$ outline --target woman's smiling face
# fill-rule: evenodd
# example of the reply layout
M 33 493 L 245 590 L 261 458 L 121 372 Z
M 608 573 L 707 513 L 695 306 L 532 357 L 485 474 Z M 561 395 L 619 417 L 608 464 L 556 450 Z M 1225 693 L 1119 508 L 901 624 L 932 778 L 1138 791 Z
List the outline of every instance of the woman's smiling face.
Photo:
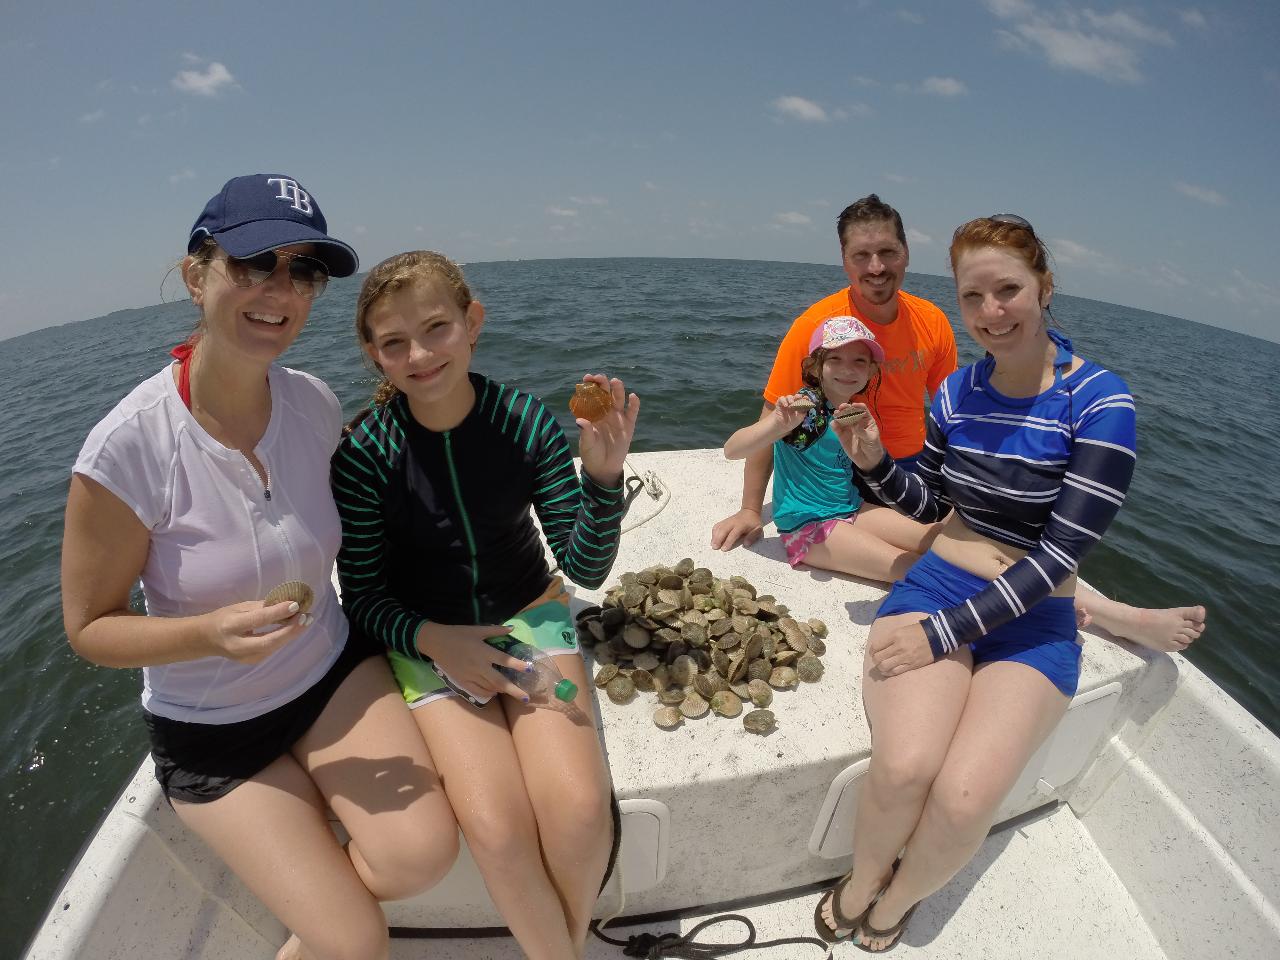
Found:
M 957 260 L 955 274 L 961 317 L 968 332 L 978 344 L 994 356 L 1010 355 L 1039 346 L 1038 340 L 1043 327 L 1043 312 L 1051 293 L 1041 290 L 1040 279 L 1021 257 L 995 246 L 984 246 L 967 251 Z

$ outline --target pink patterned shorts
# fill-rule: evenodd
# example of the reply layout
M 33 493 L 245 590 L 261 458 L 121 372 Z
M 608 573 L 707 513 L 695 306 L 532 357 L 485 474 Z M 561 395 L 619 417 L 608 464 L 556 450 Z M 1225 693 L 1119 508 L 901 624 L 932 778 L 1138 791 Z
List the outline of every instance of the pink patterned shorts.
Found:
M 830 519 L 825 521 L 816 521 L 805 525 L 793 531 L 780 534 L 790 565 L 794 568 L 805 562 L 805 557 L 812 547 L 825 541 L 839 522 L 853 524 L 857 517 L 856 512 L 848 517 Z

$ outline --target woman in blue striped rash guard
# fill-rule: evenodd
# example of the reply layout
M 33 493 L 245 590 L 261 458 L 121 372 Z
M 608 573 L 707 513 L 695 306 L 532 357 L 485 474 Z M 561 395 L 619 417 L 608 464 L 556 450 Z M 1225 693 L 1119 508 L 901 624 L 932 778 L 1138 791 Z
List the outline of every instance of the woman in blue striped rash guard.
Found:
M 819 903 L 817 924 L 827 937 L 856 938 L 862 948 L 876 952 L 894 946 L 915 904 L 944 885 L 977 851 L 1004 797 L 1028 760 L 1059 721 L 1077 687 L 1080 655 L 1073 604 L 1078 563 L 1104 534 L 1124 500 L 1135 465 L 1135 410 L 1123 379 L 1073 352 L 1070 342 L 1045 322 L 1054 285 L 1046 248 L 1025 219 L 1001 214 L 965 223 L 954 234 L 950 253 L 963 323 L 987 356 L 947 378 L 935 397 L 916 477 L 900 468 L 882 451 L 874 418 L 863 416 L 836 424 L 847 453 L 868 483 L 903 512 L 925 523 L 947 518 L 930 551 L 893 587 L 869 633 L 862 693 L 875 742 L 855 821 L 854 872 Z
M 592 589 L 604 583 L 614 561 L 624 507 L 622 473 L 640 405 L 617 378 L 587 377 L 611 394 L 612 409 L 596 422 L 578 420 L 583 474 L 579 480 L 565 434 L 538 398 L 470 372 L 470 360 L 485 317 L 456 264 L 437 253 L 418 251 L 396 255 L 369 271 L 358 299 L 356 325 L 362 348 L 384 376 L 372 409 L 357 417 L 333 458 L 331 480 L 344 533 L 338 564 L 343 602 L 353 628 L 386 645 L 394 672 L 437 766 L 445 791 L 496 906 L 529 958 L 582 957 L 589 919 L 611 850 L 610 787 L 563 585 L 549 570 L 531 506 L 563 574 Z M 554 655 L 562 674 L 578 686 L 576 701 L 566 709 L 542 709 L 493 668 L 524 669 L 527 665 L 486 640 L 511 636 Z

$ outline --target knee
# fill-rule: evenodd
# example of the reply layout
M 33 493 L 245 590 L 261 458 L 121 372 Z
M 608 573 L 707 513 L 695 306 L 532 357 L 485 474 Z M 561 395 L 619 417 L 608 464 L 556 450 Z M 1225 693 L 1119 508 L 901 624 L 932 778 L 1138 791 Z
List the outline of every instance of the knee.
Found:
M 929 795 L 928 806 L 929 815 L 940 826 L 943 833 L 968 842 L 976 835 L 985 835 L 1001 798 L 991 796 L 989 792 L 978 787 L 971 778 L 944 775 L 937 778 Z
M 456 825 L 451 819 L 448 823 L 400 833 L 375 853 L 366 857 L 371 875 L 369 884 L 371 892 L 380 900 L 404 899 L 435 886 L 448 872 L 458 856 L 459 843 Z
M 938 775 L 940 763 L 932 757 L 919 752 L 899 751 L 893 753 L 875 752 L 874 747 L 868 774 L 872 786 L 882 798 L 892 798 L 899 801 L 923 801 Z
M 516 860 L 541 856 L 537 826 L 531 810 L 526 802 L 500 806 L 489 805 L 468 811 L 460 820 L 468 847 L 477 864 L 510 862 Z
M 607 787 L 596 790 L 577 790 L 557 799 L 553 804 L 545 804 L 537 810 L 538 828 L 543 846 L 564 852 L 580 851 L 586 853 L 610 845 L 612 838 L 611 794 Z

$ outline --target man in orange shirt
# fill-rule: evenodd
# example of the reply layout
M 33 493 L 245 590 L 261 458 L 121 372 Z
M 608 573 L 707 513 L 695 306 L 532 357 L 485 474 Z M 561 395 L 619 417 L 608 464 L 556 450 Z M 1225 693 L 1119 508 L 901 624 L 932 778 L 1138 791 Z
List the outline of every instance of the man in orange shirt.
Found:
M 873 194 L 846 207 L 837 220 L 844 269 L 850 286 L 815 303 L 795 320 L 781 343 L 764 394 L 764 412 L 771 410 L 779 397 L 796 393 L 803 386 L 799 371 L 814 329 L 833 316 L 853 315 L 868 323 L 885 352 L 885 362 L 881 367 L 881 383 L 875 397 L 875 412 L 884 446 L 900 465 L 911 468 L 924 446 L 926 401 L 957 366 L 956 344 L 949 321 L 937 305 L 900 290 L 910 256 L 901 216 Z M 772 469 L 772 451 L 767 449 L 746 459 L 741 510 L 714 525 L 711 543 L 713 549 L 730 551 L 736 544 L 751 544 L 762 535 L 761 513 L 765 491 Z M 864 499 L 879 502 L 861 483 Z

